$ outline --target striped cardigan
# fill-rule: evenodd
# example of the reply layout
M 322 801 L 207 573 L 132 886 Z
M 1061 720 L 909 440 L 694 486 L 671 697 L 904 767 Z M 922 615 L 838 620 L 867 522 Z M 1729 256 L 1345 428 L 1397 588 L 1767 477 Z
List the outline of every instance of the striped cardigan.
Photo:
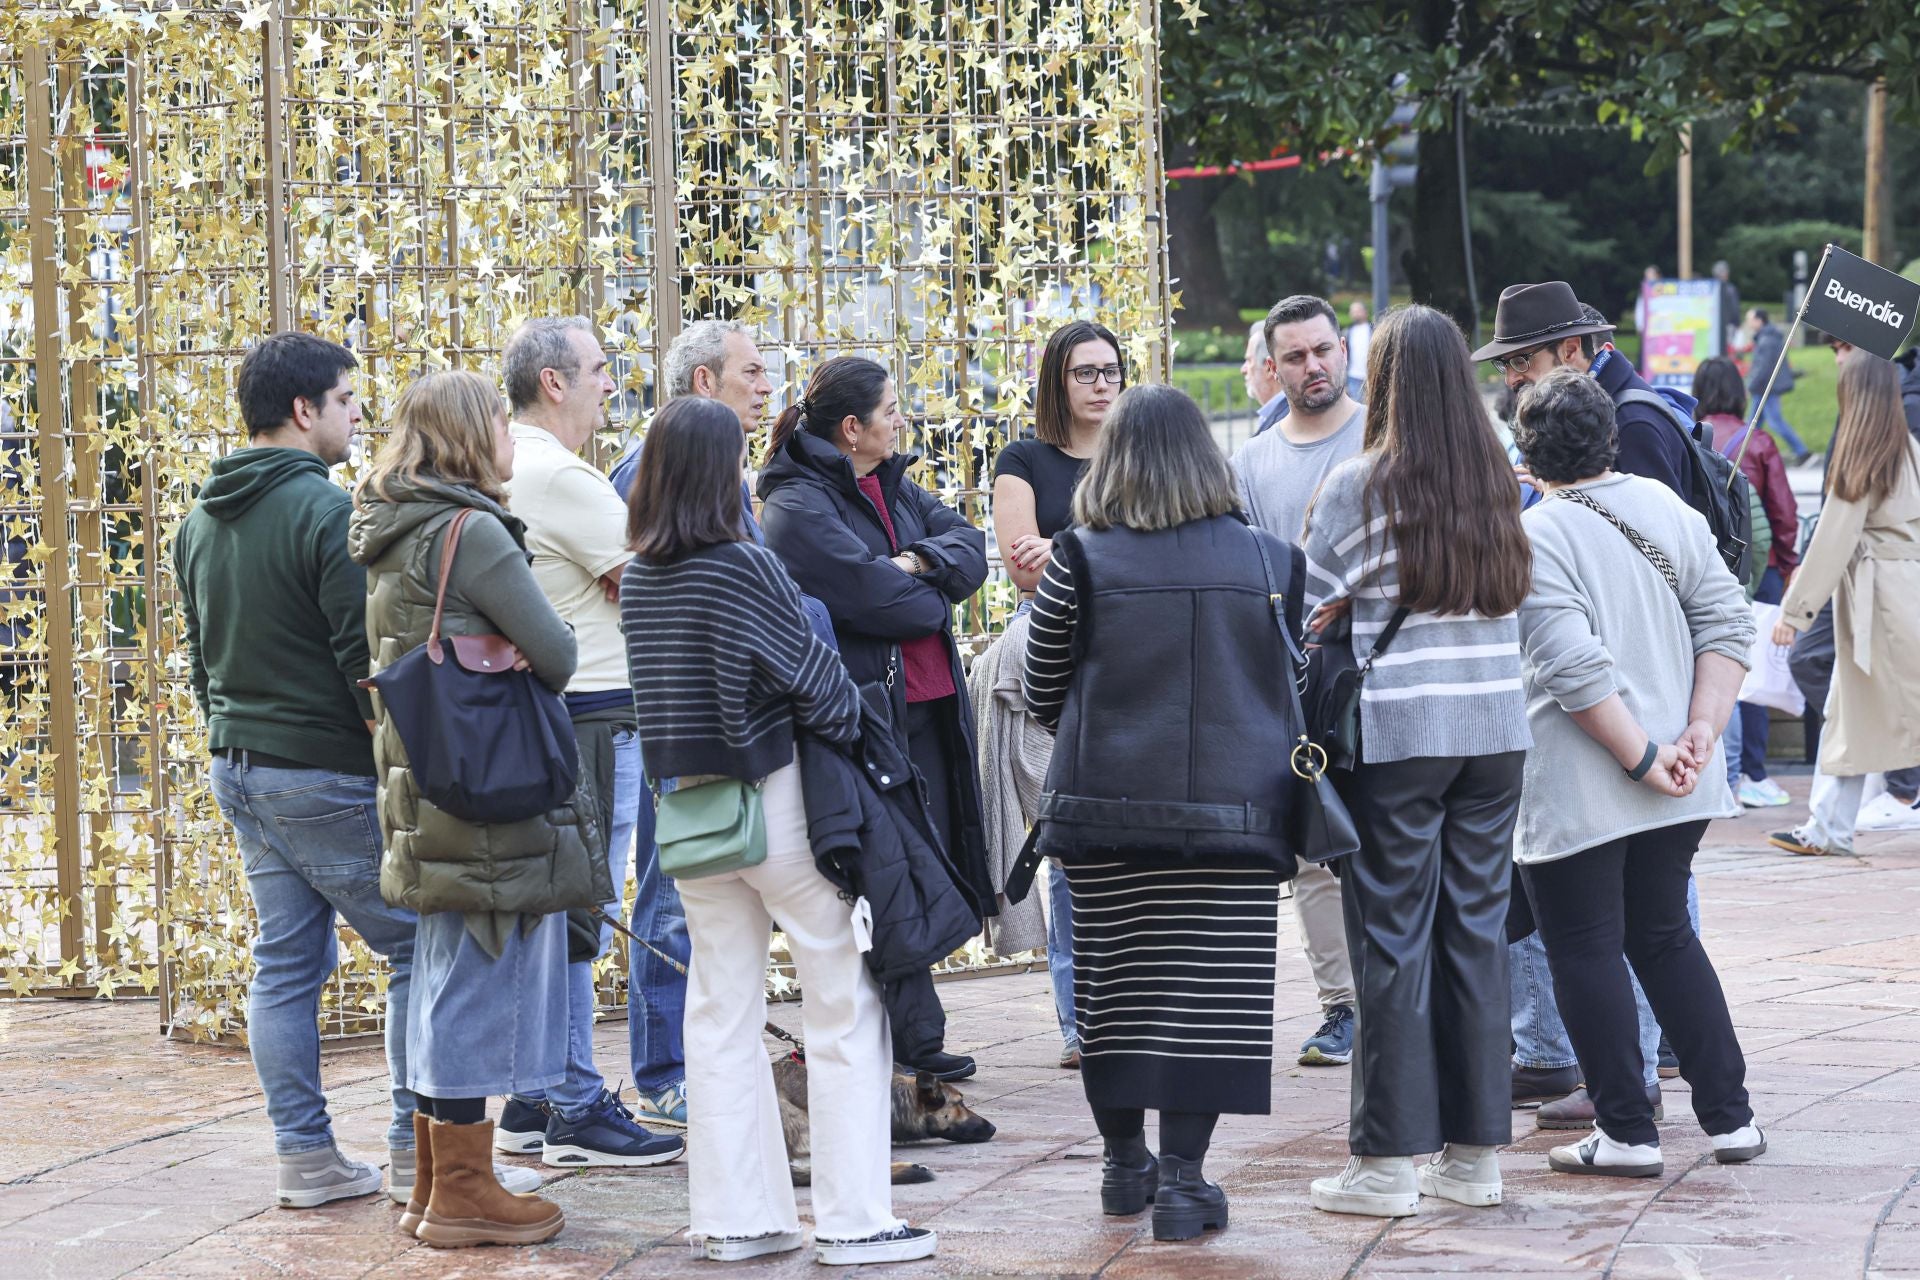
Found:
M 631 560 L 622 580 L 621 609 L 645 768 L 652 779 L 718 775 L 756 782 L 793 761 L 796 724 L 834 742 L 850 743 L 859 728 L 860 696 L 834 651 L 813 632 L 801 607 L 799 592 L 778 558 L 760 546 L 741 542 L 712 545 L 670 564 Z
M 1369 764 L 1418 757 L 1467 757 L 1526 749 L 1530 747 L 1517 616 L 1444 615 L 1412 612 L 1365 682 L 1361 708 L 1362 758 Z M 1398 606 L 1397 554 L 1383 514 L 1366 518 L 1364 488 L 1372 472 L 1373 455 L 1363 454 L 1331 471 L 1311 507 L 1303 548 L 1307 558 L 1306 606 L 1309 613 L 1323 603 L 1346 598 L 1352 601 L 1352 646 L 1362 662 Z

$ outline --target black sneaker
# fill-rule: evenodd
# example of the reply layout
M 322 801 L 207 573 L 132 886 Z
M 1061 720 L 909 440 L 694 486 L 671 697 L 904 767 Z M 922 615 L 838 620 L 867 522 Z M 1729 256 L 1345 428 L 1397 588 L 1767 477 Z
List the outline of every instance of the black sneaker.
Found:
M 510 1095 L 506 1099 L 494 1131 L 493 1146 L 496 1151 L 509 1154 L 538 1154 L 542 1149 L 544 1138 L 552 1113 L 545 1100 L 529 1101 Z
M 555 1110 L 544 1134 L 541 1162 L 552 1167 L 642 1167 L 667 1163 L 679 1158 L 685 1151 L 685 1141 L 679 1137 L 652 1133 L 634 1121 L 631 1111 L 620 1101 L 617 1093 L 604 1090 L 585 1115 L 574 1121 L 567 1121 Z
M 918 1070 L 925 1071 L 943 1081 L 955 1081 L 969 1078 L 974 1075 L 977 1067 L 975 1059 L 969 1056 L 938 1052 L 912 1065 Z
M 902 1226 L 897 1229 L 861 1239 L 832 1239 L 815 1236 L 816 1262 L 827 1265 L 854 1265 L 915 1260 L 931 1256 L 936 1250 L 937 1236 L 931 1229 Z
M 1351 1062 L 1354 1030 L 1354 1013 L 1349 1005 L 1336 1005 L 1326 1011 L 1325 1018 L 1318 1031 L 1301 1046 L 1298 1062 L 1303 1065 L 1345 1065 Z
M 1658 1045 L 1657 1076 L 1661 1079 L 1673 1079 L 1680 1075 L 1680 1066 L 1677 1058 L 1663 1033 Z

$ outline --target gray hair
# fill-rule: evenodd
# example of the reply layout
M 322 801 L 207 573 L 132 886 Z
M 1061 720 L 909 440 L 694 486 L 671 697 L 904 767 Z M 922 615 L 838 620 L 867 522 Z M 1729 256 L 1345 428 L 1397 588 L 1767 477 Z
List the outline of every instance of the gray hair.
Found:
M 1147 384 L 1128 389 L 1117 399 L 1103 428 L 1101 443 L 1073 497 L 1075 522 L 1092 529 L 1123 527 L 1145 531 L 1171 528 L 1197 519 L 1228 514 L 1239 507 L 1239 495 L 1231 470 L 1197 404 L 1183 392 L 1170 386 Z
M 594 333 L 592 321 L 588 317 L 576 316 L 530 319 L 522 324 L 507 342 L 502 358 L 505 387 L 511 408 L 517 413 L 538 402 L 543 370 L 554 369 L 572 382 L 579 372 L 579 360 L 567 335 L 576 329 Z
M 705 368 L 717 379 L 722 376 L 726 355 L 726 337 L 736 332 L 753 340 L 754 332 L 749 326 L 734 320 L 706 319 L 690 324 L 672 343 L 663 357 L 663 374 L 666 392 L 669 398 L 694 394 L 693 376 L 696 369 Z

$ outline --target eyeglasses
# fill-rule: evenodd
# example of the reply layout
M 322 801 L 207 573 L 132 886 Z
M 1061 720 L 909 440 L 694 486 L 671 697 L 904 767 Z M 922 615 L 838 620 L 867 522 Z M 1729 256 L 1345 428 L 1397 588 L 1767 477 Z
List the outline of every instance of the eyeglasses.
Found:
M 1094 366 L 1076 366 L 1067 371 L 1074 381 L 1082 385 L 1092 385 L 1101 379 L 1116 386 L 1124 382 L 1124 369 L 1118 365 Z
M 1547 350 L 1549 346 L 1540 346 L 1524 352 L 1491 358 L 1489 362 L 1502 371 L 1523 376 L 1529 369 L 1536 356 Z

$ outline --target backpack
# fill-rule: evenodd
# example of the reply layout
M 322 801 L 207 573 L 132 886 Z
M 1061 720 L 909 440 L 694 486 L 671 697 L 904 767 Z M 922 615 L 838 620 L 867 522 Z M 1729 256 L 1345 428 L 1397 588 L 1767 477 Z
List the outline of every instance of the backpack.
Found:
M 1687 445 L 1691 484 L 1690 505 L 1706 519 L 1724 563 L 1740 582 L 1746 583 L 1751 565 L 1749 547 L 1753 537 L 1751 485 L 1730 458 L 1711 444 L 1711 427 L 1686 421 L 1673 403 L 1656 392 L 1630 388 L 1620 393 L 1615 405 L 1630 403 L 1654 405 L 1681 433 Z

